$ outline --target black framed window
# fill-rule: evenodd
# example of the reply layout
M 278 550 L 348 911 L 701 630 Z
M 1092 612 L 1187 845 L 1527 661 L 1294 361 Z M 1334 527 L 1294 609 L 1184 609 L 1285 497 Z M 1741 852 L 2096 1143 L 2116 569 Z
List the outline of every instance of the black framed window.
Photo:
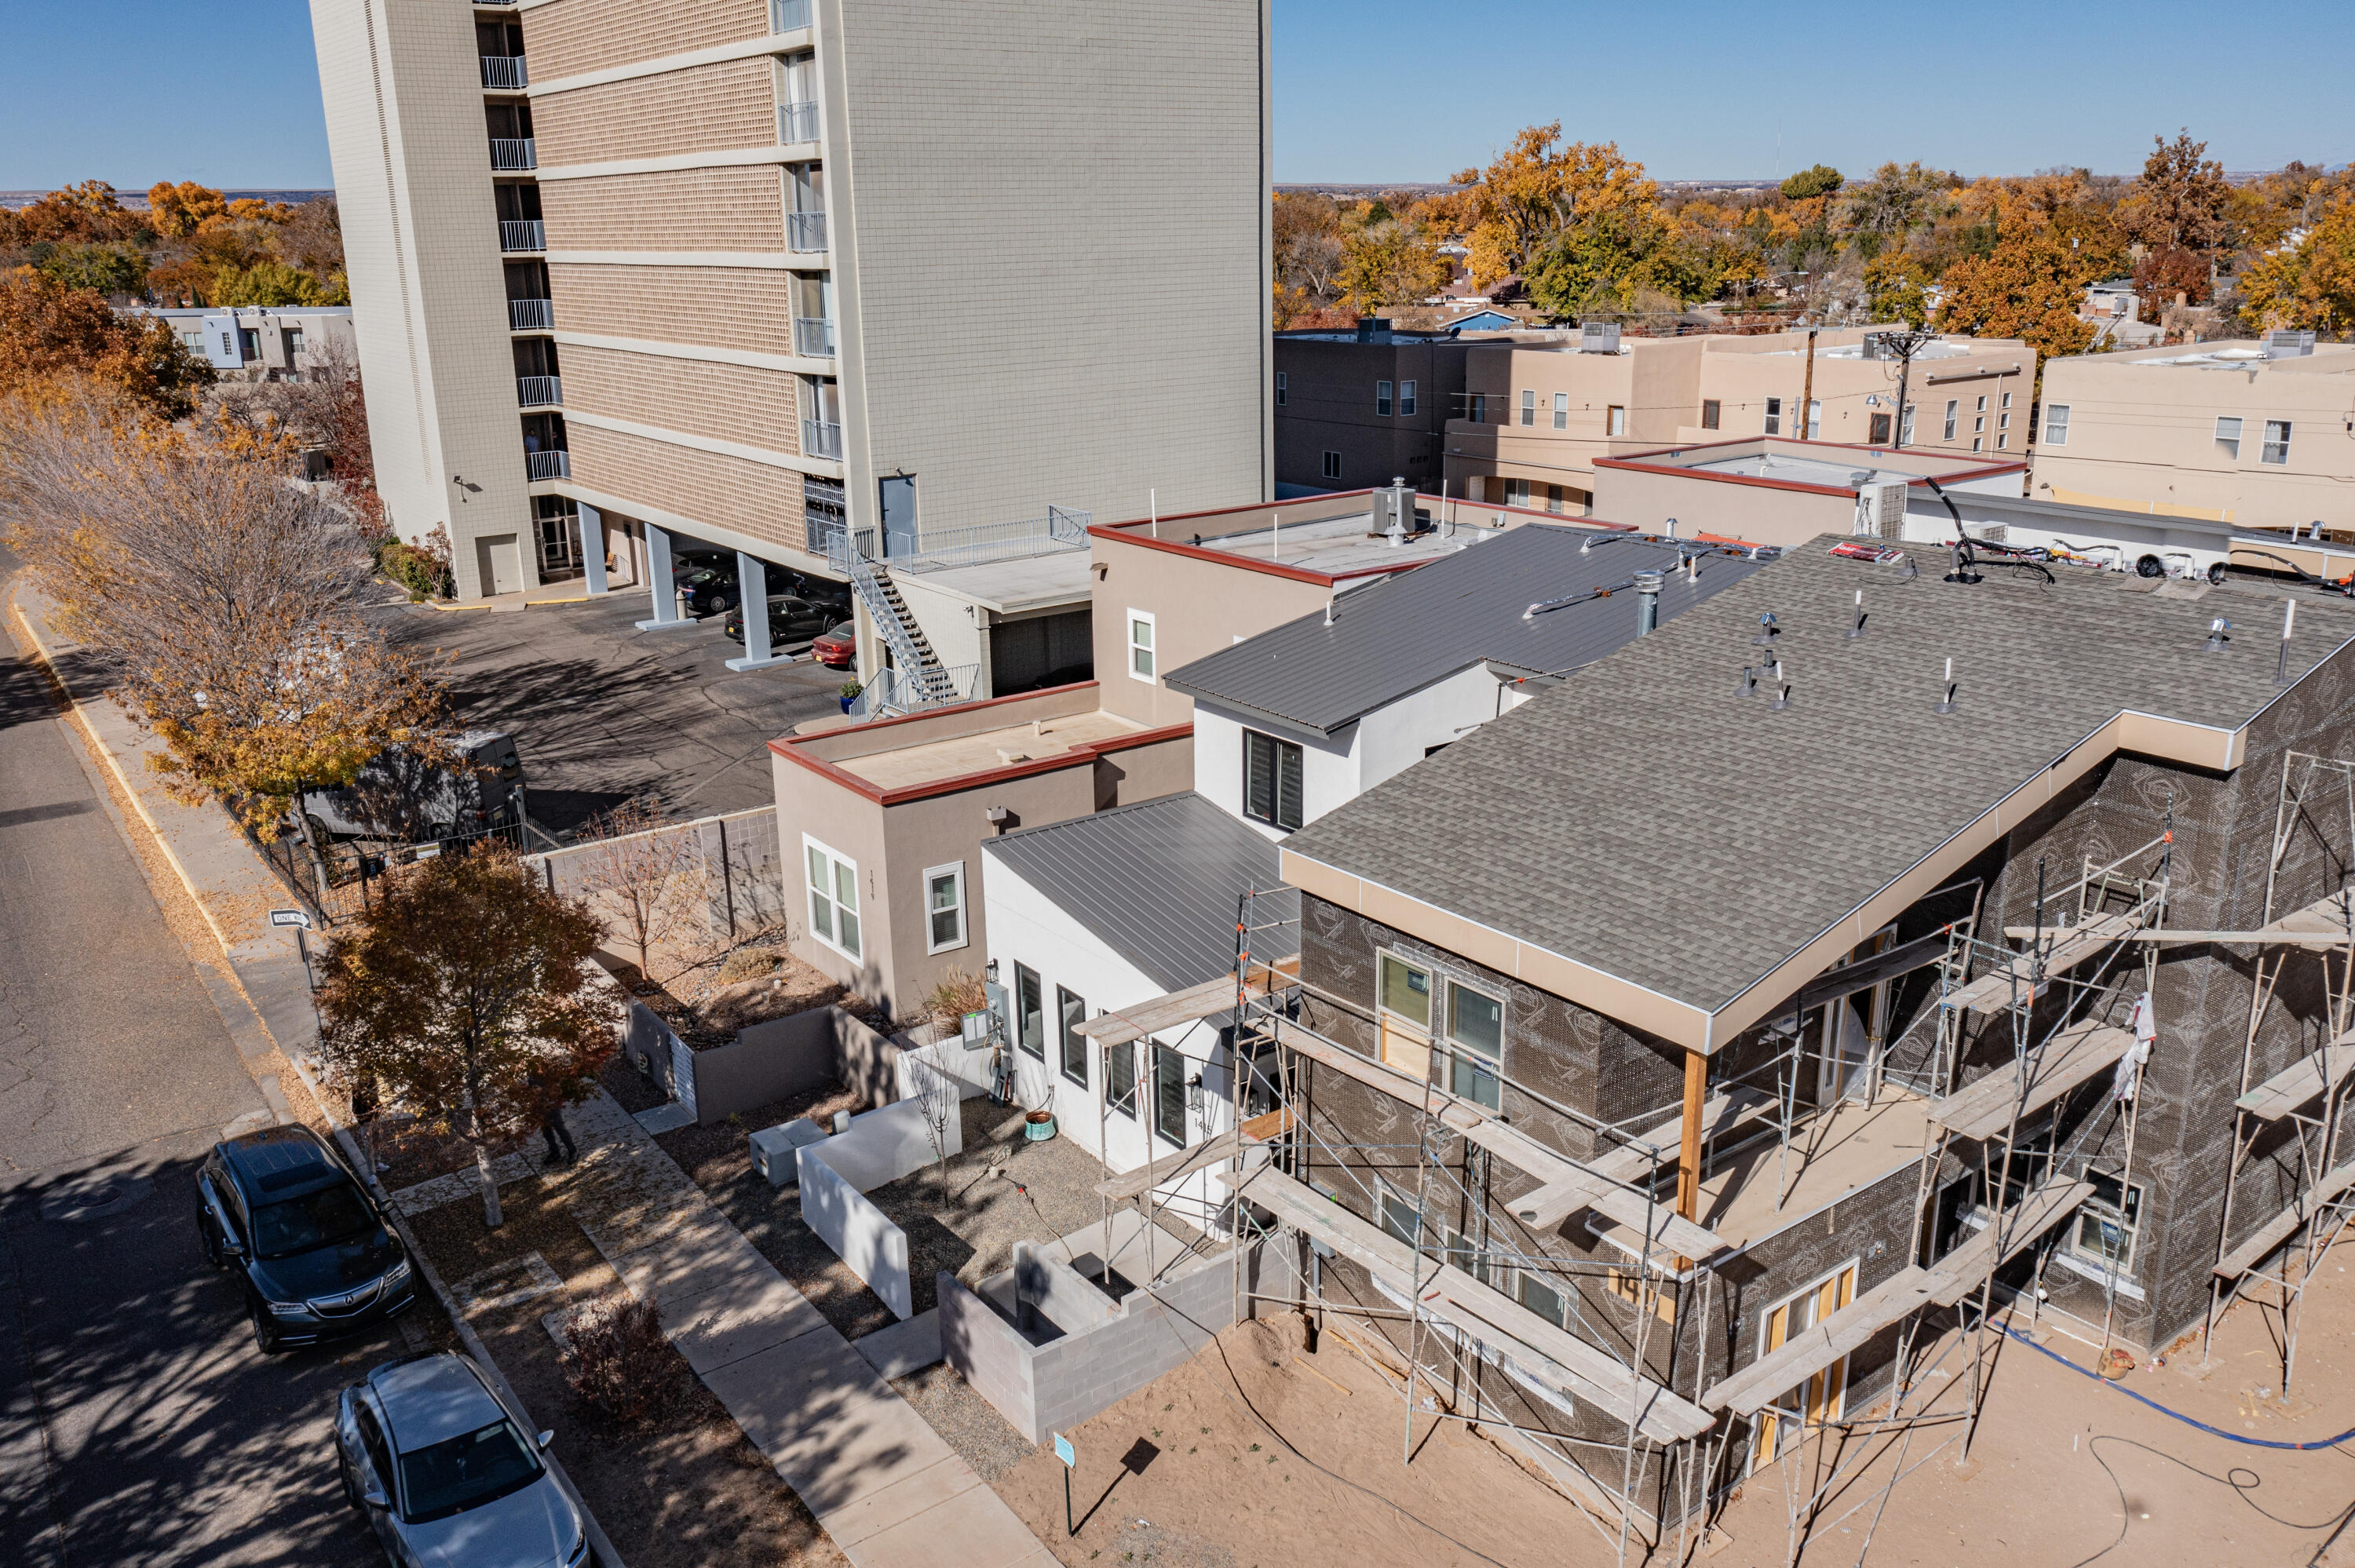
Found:
M 1182 1149 L 1187 1141 L 1186 1058 L 1179 1053 L 1156 1040 L 1153 1044 L 1156 1129 L 1162 1139 Z
M 1020 1052 L 1042 1063 L 1045 1059 L 1042 987 L 1039 978 L 1035 972 L 1018 963 L 1015 967 L 1018 1018 L 1017 1041 Z
M 1302 827 L 1302 748 L 1299 745 L 1248 729 L 1244 730 L 1244 816 L 1288 831 Z
M 1061 1072 L 1065 1077 L 1083 1089 L 1088 1084 L 1087 1039 L 1077 1031 L 1087 1016 L 1085 1001 L 1058 985 L 1057 991 Z
M 1137 1116 L 1137 1059 L 1135 1044 L 1132 1042 L 1105 1048 L 1107 1105 L 1110 1109 L 1132 1119 Z

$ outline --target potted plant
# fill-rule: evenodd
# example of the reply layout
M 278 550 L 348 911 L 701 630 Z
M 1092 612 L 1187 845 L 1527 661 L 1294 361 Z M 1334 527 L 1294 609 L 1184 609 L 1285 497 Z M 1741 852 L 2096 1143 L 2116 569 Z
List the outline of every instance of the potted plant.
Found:
M 848 713 L 854 703 L 863 691 L 863 686 L 860 682 L 854 680 L 843 683 L 838 689 L 841 712 Z

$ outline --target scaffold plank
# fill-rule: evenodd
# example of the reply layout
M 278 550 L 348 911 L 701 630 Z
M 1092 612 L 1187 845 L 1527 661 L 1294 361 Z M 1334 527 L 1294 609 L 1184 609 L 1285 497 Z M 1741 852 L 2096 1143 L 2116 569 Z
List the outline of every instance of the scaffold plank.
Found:
M 2014 1211 L 2004 1211 L 1928 1270 L 1931 1298 L 1940 1306 L 1954 1307 L 1980 1285 L 1989 1273 L 2026 1247 L 2094 1192 L 2092 1182 L 2058 1176 L 2029 1192 Z M 1997 1256 L 1994 1245 L 1999 1230 L 2006 1232 L 2002 1253 Z
M 2131 1032 L 2090 1020 L 2063 1028 L 2046 1044 L 2041 1059 L 2022 1092 L 2017 1062 L 2005 1063 L 1931 1107 L 1930 1120 L 1963 1139 L 1982 1139 L 2002 1134 L 2016 1114 L 2025 1119 L 2123 1059 L 2135 1044 Z
M 1587 1162 L 1592 1170 L 1616 1181 L 1630 1182 L 1646 1179 L 1663 1165 L 1673 1163 L 1678 1155 L 1681 1117 L 1669 1119 L 1643 1133 L 1636 1140 Z M 1774 1113 L 1778 1106 L 1774 1095 L 1745 1087 L 1712 1095 L 1703 1103 L 1701 1139 L 1705 1149 L 1715 1139 Z
M 2331 1202 L 2355 1185 L 2355 1162 L 2335 1169 L 2232 1249 L 2215 1266 L 2214 1274 L 2227 1279 L 2236 1278 L 2253 1270 Z
M 1199 1143 L 1162 1157 L 1146 1166 L 1096 1182 L 1094 1192 L 1115 1201 L 1131 1199 L 1241 1154 L 1248 1156 L 1255 1150 L 1257 1140 L 1240 1129 L 1229 1129 Z
M 1237 989 L 1232 976 L 1223 976 L 1196 986 L 1164 995 L 1117 1012 L 1109 1012 L 1075 1026 L 1075 1032 L 1108 1047 L 1130 1044 L 1147 1035 L 1193 1022 L 1235 1008 Z M 1297 959 L 1278 961 L 1272 971 L 1263 965 L 1246 994 L 1254 999 L 1266 995 L 1271 982 L 1280 989 L 1297 979 Z
M 1779 1396 L 1860 1347 L 1877 1333 L 1932 1302 L 1932 1276 L 1920 1266 L 1909 1266 L 1742 1371 L 1714 1384 L 1703 1393 L 1701 1404 L 1710 1410 L 1732 1409 L 1741 1414 L 1754 1414 Z
M 2132 933 L 2126 940 L 2164 945 L 2238 945 L 2301 947 L 2319 950 L 2355 946 L 2355 916 L 2350 916 L 2348 894 L 2332 894 L 2254 930 L 2193 930 L 2155 929 Z
M 2049 927 L 2041 929 L 2044 949 L 2041 969 L 2047 978 L 2072 969 L 2141 927 L 2141 916 L 2131 913 L 2113 913 L 2074 927 Z M 2022 951 L 1995 969 L 1972 980 L 1946 996 L 1945 1004 L 1980 1016 L 1994 1013 L 2013 1005 L 2016 982 L 2019 1001 L 2031 1000 L 2031 979 L 2037 967 L 2033 951 Z M 2035 939 L 2038 934 L 2036 927 L 2012 928 L 2006 933 Z
M 2235 1104 L 2242 1110 L 2264 1121 L 2279 1120 L 2306 1103 L 2337 1086 L 2355 1066 L 2355 1030 L 2329 1041 L 2321 1051 L 2300 1059 L 2239 1098 Z

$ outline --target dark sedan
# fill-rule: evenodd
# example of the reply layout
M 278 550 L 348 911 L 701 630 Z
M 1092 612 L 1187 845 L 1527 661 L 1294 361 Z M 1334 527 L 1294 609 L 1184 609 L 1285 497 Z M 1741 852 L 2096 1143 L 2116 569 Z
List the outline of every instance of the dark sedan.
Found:
M 768 605 L 769 638 L 772 649 L 811 641 L 837 622 L 839 609 L 791 594 L 770 595 Z M 744 613 L 740 606 L 723 624 L 726 636 L 741 641 L 744 633 Z
M 268 1128 L 216 1145 L 198 1171 L 197 1220 L 203 1254 L 216 1266 L 240 1272 L 257 1346 L 266 1353 L 355 1331 L 397 1315 L 415 1303 L 415 1281 L 410 1260 L 367 1192 L 331 1147 L 306 1128 L 297 1125 Z

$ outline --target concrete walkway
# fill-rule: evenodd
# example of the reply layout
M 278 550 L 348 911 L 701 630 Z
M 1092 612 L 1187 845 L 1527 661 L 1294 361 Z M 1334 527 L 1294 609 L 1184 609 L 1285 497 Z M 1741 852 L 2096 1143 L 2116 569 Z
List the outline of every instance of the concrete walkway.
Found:
M 723 1215 L 631 1116 L 602 1093 L 569 1118 L 581 1154 L 563 1177 L 568 1210 L 634 1296 L 659 1302 L 667 1336 L 857 1568 L 1050 1568 L 1056 1560 L 977 1475 Z M 393 1199 L 410 1213 L 475 1196 L 474 1172 L 465 1171 L 405 1189 Z M 516 1166 L 494 1171 L 503 1181 L 523 1173 L 519 1156 Z

